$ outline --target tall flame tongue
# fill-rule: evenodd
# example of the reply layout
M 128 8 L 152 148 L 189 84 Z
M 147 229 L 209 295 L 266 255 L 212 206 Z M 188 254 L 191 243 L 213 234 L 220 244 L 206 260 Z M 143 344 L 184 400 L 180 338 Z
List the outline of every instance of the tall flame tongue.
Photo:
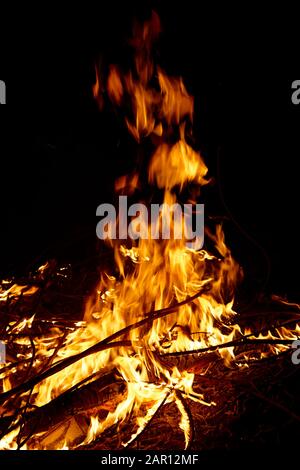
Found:
M 127 325 L 136 323 L 147 315 L 151 318 L 151 313 L 182 303 L 184 304 L 168 314 L 140 328 L 131 330 L 126 337 L 132 344 L 131 349 L 117 349 L 107 354 L 105 364 L 112 363 L 129 384 L 126 407 L 123 402 L 115 412 L 114 419 L 120 420 L 133 410 L 133 416 L 137 417 L 138 427 L 131 440 L 140 432 L 162 402 L 175 401 L 183 417 L 182 423 L 187 422 L 176 391 L 180 390 L 188 396 L 192 392 L 194 398 L 205 404 L 203 397 L 192 391 L 194 375 L 186 371 L 181 371 L 175 366 L 168 366 L 158 357 L 160 353 L 198 349 L 205 346 L 231 340 L 235 333 L 235 327 L 226 326 L 234 313 L 232 309 L 234 287 L 239 270 L 224 243 L 222 231 L 218 226 L 214 239 L 219 257 L 214 257 L 203 250 L 197 251 L 187 248 L 185 239 L 156 240 L 152 238 L 140 239 L 131 248 L 114 242 L 116 264 L 120 273 L 120 280 L 104 276 L 98 288 L 102 303 L 89 304 L 86 313 L 86 321 L 104 337 Z M 140 145 L 147 136 L 151 138 L 154 149 L 148 165 L 148 181 L 163 191 L 163 202 L 166 206 L 177 203 L 176 191 L 180 193 L 189 182 L 199 186 L 209 183 L 205 178 L 208 170 L 200 155 L 186 142 L 185 127 L 192 122 L 194 102 L 192 97 L 188 94 L 181 78 L 170 78 L 152 62 L 151 55 L 152 46 L 160 30 L 158 15 L 153 14 L 151 20 L 141 29 L 137 25 L 132 43 L 135 50 L 135 69 L 122 76 L 117 67 L 111 67 L 107 83 L 108 93 L 113 103 L 121 107 L 125 100 L 130 99 L 134 117 L 125 117 L 128 130 Z M 116 187 L 124 193 L 131 178 L 125 177 L 120 180 L 127 183 L 122 186 L 119 179 Z M 149 402 L 149 409 L 144 417 L 139 417 L 139 408 Z M 160 229 L 167 216 L 163 208 L 158 224 Z M 176 223 L 181 222 L 174 218 L 171 222 L 171 233 L 176 233 Z M 222 354 L 229 361 L 232 351 L 223 349 Z M 181 424 L 188 442 L 188 425 Z M 99 433 L 103 430 L 107 423 L 99 423 Z M 198 331 L 206 332 L 205 336 L 190 334 Z M 216 327 L 216 322 L 222 325 L 222 331 Z M 152 233 L 151 224 L 145 229 Z M 135 180 L 139 180 L 139 175 L 134 175 Z M 185 301 L 195 296 L 192 302 Z
M 184 239 L 139 239 L 130 246 L 111 240 L 119 273 L 117 277 L 103 273 L 97 290 L 87 303 L 85 314 L 85 326 L 80 326 L 66 336 L 64 344 L 59 350 L 55 361 L 67 358 L 83 351 L 126 327 L 115 346 L 83 357 L 35 386 L 30 400 L 32 405 L 43 406 L 75 385 L 96 373 L 117 371 L 118 379 L 126 383 L 126 392 L 122 394 L 118 404 L 107 408 L 105 416 L 96 413 L 92 417 L 86 438 L 75 442 L 72 435 L 66 434 L 65 441 L 55 445 L 55 431 L 50 441 L 43 431 L 28 441 L 28 448 L 71 448 L 90 443 L 106 429 L 125 420 L 130 415 L 133 433 L 125 445 L 137 437 L 164 403 L 175 402 L 182 417 L 180 424 L 188 446 L 190 433 L 189 424 L 182 396 L 186 396 L 204 405 L 210 406 L 215 404 L 205 402 L 205 397 L 193 391 L 194 374 L 181 368 L 179 363 L 165 360 L 163 354 L 196 350 L 229 342 L 242 334 L 239 327 L 232 321 L 235 315 L 233 310 L 234 290 L 240 271 L 225 243 L 221 226 L 217 226 L 214 233 L 207 232 L 209 239 L 215 246 L 215 254 L 188 248 Z M 107 92 L 114 105 L 121 108 L 130 101 L 132 114 L 124 117 L 129 131 L 140 146 L 145 138 L 151 139 L 153 150 L 148 166 L 148 183 L 163 192 L 163 204 L 175 204 L 183 189 L 190 183 L 199 188 L 207 183 L 207 168 L 200 155 L 187 143 L 186 128 L 190 128 L 193 116 L 193 101 L 180 78 L 169 78 L 151 59 L 152 46 L 160 31 L 160 21 L 154 13 L 151 20 L 142 27 L 136 25 L 132 42 L 135 53 L 134 70 L 122 76 L 118 66 L 111 66 L 106 85 Z M 116 189 L 120 194 L 134 193 L 135 188 L 141 185 L 139 173 L 120 178 L 116 183 Z M 50 358 L 49 345 L 50 337 L 35 342 L 35 362 Z M 15 427 L 1 442 L 2 448 L 15 448 L 19 423 L 17 419 Z M 228 365 L 234 358 L 234 347 L 229 345 L 219 349 L 219 354 Z M 94 93 L 101 106 L 104 102 L 99 95 L 103 87 L 98 73 Z M 163 208 L 155 229 L 159 231 L 167 218 Z M 2 373 L 6 391 L 13 386 L 9 375 Z M 277 337 L 296 337 L 295 333 L 277 330 Z M 174 217 L 171 221 L 170 233 L 176 233 L 178 220 Z M 150 223 L 144 230 L 151 232 L 153 228 Z M 279 352 L 273 346 L 269 348 L 272 353 Z M 53 337 L 58 334 L 53 326 Z M 24 328 L 18 322 L 15 328 Z M 273 337 L 268 332 L 264 337 Z M 137 226 L 142 222 L 135 220 Z

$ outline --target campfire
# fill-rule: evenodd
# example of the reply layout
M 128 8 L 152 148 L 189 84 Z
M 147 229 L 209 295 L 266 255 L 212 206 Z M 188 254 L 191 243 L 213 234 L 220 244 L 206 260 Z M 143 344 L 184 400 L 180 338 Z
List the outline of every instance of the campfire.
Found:
M 237 286 L 242 282 L 243 272 L 226 244 L 222 224 L 205 215 L 205 236 L 197 239 L 194 245 L 178 235 L 184 231 L 183 219 L 165 209 L 189 204 L 193 216 L 202 202 L 202 188 L 210 183 L 207 166 L 199 152 L 194 148 L 192 130 L 194 103 L 181 78 L 171 77 L 153 60 L 153 50 L 161 29 L 159 17 L 154 12 L 149 21 L 134 26 L 130 44 L 134 53 L 133 67 L 126 71 L 116 64 L 111 64 L 106 77 L 96 66 L 96 82 L 92 91 L 100 109 L 104 106 L 104 94 L 116 112 L 122 116 L 142 160 L 134 171 L 117 179 L 115 183 L 116 198 L 127 196 L 131 202 L 149 207 L 155 202 L 161 205 L 158 218 L 145 222 L 140 213 L 128 217 L 132 238 L 113 236 L 120 232 L 121 214 L 114 221 L 100 224 L 106 250 L 112 254 L 113 264 L 102 270 L 97 286 L 86 300 L 82 317 L 48 313 L 44 302 L 41 312 L 40 302 L 47 297 L 47 305 L 58 305 L 63 295 L 74 306 L 79 285 L 69 284 L 70 268 L 49 260 L 22 280 L 10 279 L 2 281 L 0 295 L 0 339 L 5 346 L 6 356 L 0 369 L 1 388 L 0 399 L 0 449 L 67 449 L 156 448 L 173 447 L 185 449 L 195 444 L 209 448 L 208 435 L 217 428 L 229 426 L 231 417 L 239 413 L 237 407 L 249 388 L 258 397 L 265 398 L 254 383 L 262 383 L 266 368 L 271 372 L 285 361 L 299 335 L 299 305 L 274 296 L 239 313 L 235 295 Z M 159 236 L 167 225 L 169 239 Z

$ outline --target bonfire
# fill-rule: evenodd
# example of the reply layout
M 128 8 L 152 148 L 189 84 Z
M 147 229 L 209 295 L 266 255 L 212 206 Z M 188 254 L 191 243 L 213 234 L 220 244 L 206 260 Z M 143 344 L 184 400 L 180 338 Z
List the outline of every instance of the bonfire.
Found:
M 117 64 L 111 64 L 106 77 L 96 65 L 96 80 L 93 91 L 101 111 L 105 94 L 114 110 L 121 115 L 143 161 L 129 174 L 118 178 L 115 183 L 116 198 L 128 196 L 132 202 L 150 206 L 155 201 L 161 205 L 158 218 L 147 222 L 138 215 L 130 217 L 131 232 L 137 236 L 127 239 L 113 236 L 120 228 L 120 216 L 112 223 L 102 224 L 103 242 L 109 261 L 103 261 L 97 287 L 86 297 L 84 280 L 70 278 L 71 267 L 59 265 L 50 259 L 23 279 L 2 280 L 0 295 L 0 338 L 6 349 L 5 361 L 0 367 L 0 449 L 177 449 L 218 447 L 233 434 L 234 425 L 254 396 L 266 406 L 292 416 L 289 407 L 267 396 L 268 377 L 293 374 L 296 370 L 291 361 L 291 347 L 300 335 L 299 306 L 274 296 L 239 311 L 235 293 L 244 276 L 226 243 L 222 225 L 205 214 L 205 233 L 196 247 L 175 234 L 182 232 L 182 218 L 169 215 L 165 208 L 189 204 L 195 213 L 202 202 L 202 187 L 210 183 L 208 169 L 200 153 L 194 148 L 192 131 L 194 103 L 181 78 L 169 76 L 152 58 L 161 27 L 159 17 L 154 12 L 149 21 L 134 26 L 131 44 L 134 56 L 132 69 L 124 70 Z M 159 236 L 166 222 L 171 235 L 168 239 Z M 81 296 L 85 298 L 81 319 L 77 314 Z M 140 237 L 141 232 L 150 236 Z

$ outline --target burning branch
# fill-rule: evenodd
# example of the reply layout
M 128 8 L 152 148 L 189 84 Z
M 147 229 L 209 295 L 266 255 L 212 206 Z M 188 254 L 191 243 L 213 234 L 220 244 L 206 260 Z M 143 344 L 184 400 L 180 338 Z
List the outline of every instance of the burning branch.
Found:
M 167 353 L 160 355 L 165 358 L 170 357 L 176 357 L 188 355 L 199 355 L 204 353 L 216 351 L 221 349 L 241 346 L 248 345 L 291 345 L 296 339 L 257 339 L 239 338 L 239 339 L 221 344 L 211 346 L 204 348 L 192 350 L 175 352 Z

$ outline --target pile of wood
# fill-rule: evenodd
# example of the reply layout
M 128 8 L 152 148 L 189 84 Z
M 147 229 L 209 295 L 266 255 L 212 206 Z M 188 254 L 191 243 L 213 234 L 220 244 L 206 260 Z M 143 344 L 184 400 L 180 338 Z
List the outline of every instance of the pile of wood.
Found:
M 62 448 L 67 437 L 72 436 L 70 448 L 76 448 L 88 433 L 91 416 L 97 416 L 99 420 L 105 419 L 127 395 L 127 384 L 116 370 L 101 370 L 71 388 L 42 407 L 32 406 L 31 399 L 33 389 L 46 378 L 51 376 L 86 356 L 105 349 L 131 345 L 124 337 L 129 331 L 176 311 L 182 304 L 192 302 L 201 292 L 179 304 L 159 311 L 148 312 L 144 319 L 119 331 L 79 354 L 57 361 L 57 354 L 67 334 L 77 328 L 81 307 L 80 298 L 84 299 L 87 291 L 85 286 L 74 290 L 74 279 L 70 275 L 70 267 L 60 267 L 51 262 L 44 273 L 35 273 L 25 280 L 12 280 L 11 285 L 25 286 L 11 291 L 19 294 L 4 295 L 0 304 L 0 340 L 6 343 L 7 363 L 1 367 L 0 372 L 2 379 L 9 369 L 14 371 L 13 388 L 0 392 L 0 429 L 1 439 L 17 429 L 17 447 L 48 449 Z M 161 354 L 157 359 L 169 368 L 175 367 L 195 374 L 194 391 L 204 395 L 206 400 L 216 405 L 207 407 L 178 391 L 176 397 L 184 410 L 190 431 L 188 446 L 193 449 L 231 448 L 255 445 L 268 445 L 276 440 L 280 442 L 293 435 L 294 428 L 300 419 L 299 368 L 292 364 L 290 347 L 279 354 L 260 359 L 261 352 L 271 344 L 291 345 L 294 340 L 256 339 L 252 336 L 240 336 L 235 341 L 193 351 Z M 179 426 L 180 416 L 177 405 L 164 400 L 146 425 L 130 443 L 129 447 L 137 449 L 184 449 L 186 442 Z M 284 304 L 265 299 L 258 304 L 251 306 L 237 317 L 238 324 L 250 326 L 255 335 L 274 330 L 279 326 L 292 327 L 300 320 L 299 307 Z M 135 421 L 129 416 L 124 422 L 112 426 L 87 445 L 78 448 L 84 449 L 120 449 L 136 430 Z M 35 339 L 53 330 L 53 324 L 57 334 L 53 337 L 52 354 L 42 366 L 35 366 Z M 229 367 L 225 366 L 217 351 L 229 345 L 235 348 L 236 362 Z M 19 331 L 17 326 L 31 317 L 34 312 L 35 317 Z M 139 410 L 141 417 L 148 413 L 146 405 Z M 166 436 L 162 442 L 160 435 Z

